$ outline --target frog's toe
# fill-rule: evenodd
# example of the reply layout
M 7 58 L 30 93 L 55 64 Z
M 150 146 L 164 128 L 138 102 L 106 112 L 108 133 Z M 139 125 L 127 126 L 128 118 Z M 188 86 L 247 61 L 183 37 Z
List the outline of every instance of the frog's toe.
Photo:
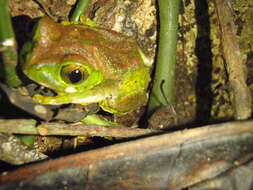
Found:
M 33 96 L 33 100 L 38 103 L 43 104 L 48 104 L 53 105 L 57 104 L 56 100 L 54 98 L 41 95 L 42 94 L 36 94 Z
M 38 103 L 42 103 L 43 101 L 43 96 L 39 94 L 35 94 L 32 99 L 34 99 L 32 100 Z

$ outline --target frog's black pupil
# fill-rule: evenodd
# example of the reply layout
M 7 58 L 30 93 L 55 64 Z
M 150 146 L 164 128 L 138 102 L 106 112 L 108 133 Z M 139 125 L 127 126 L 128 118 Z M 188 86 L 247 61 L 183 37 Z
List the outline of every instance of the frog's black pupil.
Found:
M 69 79 L 72 84 L 74 84 L 80 81 L 81 79 L 82 81 L 82 76 L 83 78 L 82 73 L 80 70 L 77 69 L 72 71 L 69 73 Z

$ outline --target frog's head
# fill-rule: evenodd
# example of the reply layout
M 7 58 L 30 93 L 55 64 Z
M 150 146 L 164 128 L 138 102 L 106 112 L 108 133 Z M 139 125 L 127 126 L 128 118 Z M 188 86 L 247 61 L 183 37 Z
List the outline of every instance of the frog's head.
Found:
M 72 93 L 92 88 L 94 86 L 102 82 L 103 78 L 103 74 L 99 71 L 95 70 L 88 62 L 85 58 L 79 55 L 72 55 L 71 53 L 67 52 L 65 47 L 60 40 L 62 37 L 61 33 L 62 31 L 61 25 L 54 22 L 49 18 L 45 17 L 40 20 L 37 25 L 32 41 L 25 44 L 23 48 L 21 53 L 22 61 L 22 68 L 24 73 L 31 79 L 36 82 L 53 90 L 58 93 Z
M 103 81 L 103 76 L 101 72 L 95 70 L 88 65 L 82 63 L 71 61 L 65 61 L 67 62 L 57 63 L 58 64 L 52 63 L 44 63 L 29 65 L 23 69 L 26 75 L 32 80 L 37 82 L 42 85 L 54 90 L 58 93 L 70 93 L 81 92 L 79 91 L 90 89 Z

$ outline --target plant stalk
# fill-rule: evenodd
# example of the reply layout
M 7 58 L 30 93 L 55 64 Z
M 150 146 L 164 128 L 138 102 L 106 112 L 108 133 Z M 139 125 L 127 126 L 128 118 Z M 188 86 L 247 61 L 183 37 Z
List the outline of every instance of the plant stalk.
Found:
M 156 109 L 162 106 L 165 106 L 169 104 L 173 106 L 175 99 L 175 88 L 174 84 L 175 78 L 176 53 L 177 49 L 177 42 L 178 22 L 179 4 L 180 0 L 158 0 L 159 8 L 160 29 L 159 34 L 159 42 L 158 51 L 157 64 L 155 69 L 155 73 L 153 82 L 153 86 L 151 92 L 150 99 L 148 107 L 148 115 L 152 114 Z
M 89 1 L 90 0 L 79 0 L 73 13 L 70 18 L 70 21 L 77 21 L 75 22 L 79 21 L 80 16 L 83 14 L 88 5 Z
M 17 75 L 16 69 L 18 61 L 17 46 L 16 40 L 15 39 L 15 35 L 13 29 L 10 15 L 8 5 L 8 1 L 6 0 L 0 0 L 0 43 L 1 43 L 0 47 L 2 54 L 2 58 L 3 64 L 5 71 L 5 78 L 6 84 L 10 87 L 16 87 L 22 84 L 21 83 L 21 82 Z

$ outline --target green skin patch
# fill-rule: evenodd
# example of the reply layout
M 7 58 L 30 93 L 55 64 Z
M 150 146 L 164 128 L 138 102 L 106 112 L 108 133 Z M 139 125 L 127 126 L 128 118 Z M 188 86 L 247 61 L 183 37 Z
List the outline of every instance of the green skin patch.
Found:
M 58 95 L 54 96 L 45 96 L 38 94 L 33 96 L 34 101 L 44 104 L 56 105 L 72 103 L 76 104 L 87 105 L 93 103 L 98 103 L 102 109 L 108 112 L 116 114 L 125 114 L 138 108 L 146 103 L 148 97 L 146 92 L 150 79 L 150 75 L 147 66 L 149 61 L 133 40 L 121 34 L 114 32 L 108 36 L 109 31 L 95 26 L 87 26 L 87 31 L 82 27 L 76 29 L 74 33 L 69 32 L 63 33 L 71 27 L 75 27 L 75 25 L 70 23 L 61 24 L 55 23 L 48 18 L 43 18 L 39 23 L 33 39 L 33 43 L 25 46 L 23 53 L 23 71 L 27 76 L 36 82 L 55 91 Z M 59 58 L 59 62 L 41 61 L 38 57 L 44 58 L 43 52 L 46 48 L 55 47 L 60 43 L 59 49 L 66 48 L 63 39 L 65 39 L 67 44 L 69 39 L 74 40 L 75 46 L 78 50 L 79 54 L 66 54 L 66 52 L 54 54 L 50 55 L 50 51 L 46 53 L 46 56 L 55 60 Z M 124 70 L 116 65 L 114 60 L 125 60 L 128 67 Z M 94 57 L 95 62 L 89 62 L 87 58 L 83 61 L 76 61 L 82 59 L 80 52 L 84 52 L 88 57 Z M 75 60 L 63 60 L 69 55 L 73 56 Z M 118 45 L 124 46 L 127 41 L 130 45 L 123 49 Z M 107 40 L 102 43 L 95 40 L 103 38 Z M 97 49 L 105 50 L 106 52 L 95 53 Z M 114 73 L 115 77 L 111 75 L 104 75 L 109 72 Z M 122 49 L 127 53 L 116 53 Z M 94 33 L 101 36 L 95 37 L 91 36 Z M 83 35 L 87 35 L 90 39 L 84 39 Z M 76 40 L 79 36 L 83 37 L 77 42 Z M 52 29 L 57 30 L 54 33 L 49 31 Z M 108 43 L 110 47 L 102 47 Z M 110 57 L 106 57 L 110 49 Z M 132 55 L 131 52 L 138 52 Z M 56 40 L 47 40 L 49 39 L 58 39 Z M 55 35 L 59 33 L 59 37 Z M 98 62 L 100 66 L 98 70 Z M 105 65 L 103 68 L 103 61 Z M 122 66 L 123 64 L 117 64 Z

